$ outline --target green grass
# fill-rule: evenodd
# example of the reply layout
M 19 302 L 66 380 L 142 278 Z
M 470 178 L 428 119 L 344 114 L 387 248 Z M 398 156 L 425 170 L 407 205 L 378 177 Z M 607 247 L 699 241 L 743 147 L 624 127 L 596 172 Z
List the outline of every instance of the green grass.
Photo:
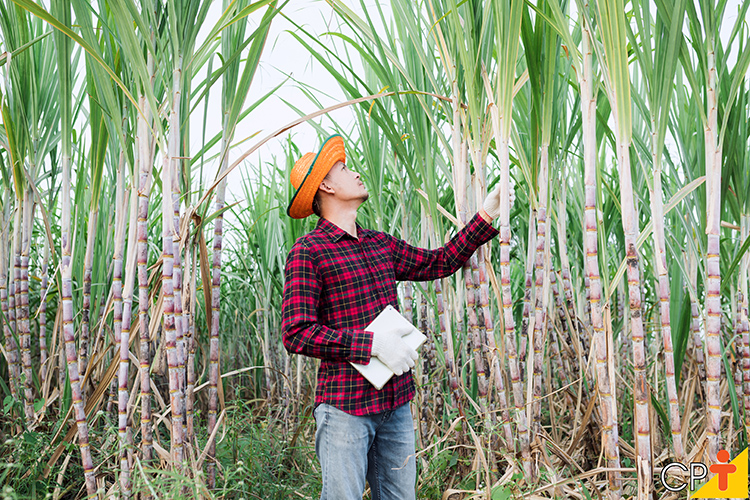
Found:
M 222 488 L 215 493 L 223 498 L 277 500 L 296 497 L 305 498 L 318 498 L 320 490 L 320 469 L 315 456 L 314 443 L 315 421 L 310 417 L 300 418 L 298 424 L 301 428 L 298 437 L 294 440 L 295 428 L 286 428 L 284 422 L 278 418 L 275 411 L 268 411 L 267 407 L 259 407 L 241 400 L 232 402 L 227 408 L 228 424 L 226 434 L 217 446 L 217 458 L 224 481 Z
M 314 449 L 315 422 L 309 417 L 299 419 L 300 429 L 285 426 L 278 416 L 283 409 L 270 409 L 264 404 L 252 403 L 239 399 L 227 402 L 225 418 L 226 427 L 218 433 L 217 456 L 219 474 L 216 491 L 209 494 L 203 484 L 204 475 L 198 474 L 192 480 L 178 473 L 161 469 L 143 468 L 149 479 L 148 486 L 136 464 L 133 473 L 133 492 L 147 492 L 150 486 L 160 499 L 184 498 L 184 488 L 188 489 L 192 497 L 203 494 L 207 498 L 280 500 L 303 495 L 299 498 L 317 498 L 320 491 L 319 469 Z M 47 478 L 43 478 L 43 470 L 54 449 L 49 444 L 59 425 L 59 420 L 54 426 L 25 431 L 15 435 L 3 434 L 0 446 L 0 481 L 3 485 L 0 495 L 0 499 L 52 498 L 64 458 L 57 461 Z M 99 472 L 104 474 L 108 489 L 117 479 L 117 431 L 113 426 L 93 426 L 90 437 L 97 462 L 105 461 Z M 79 497 L 84 486 L 78 448 L 73 444 L 68 444 L 63 456 L 73 453 L 62 478 L 61 499 Z M 15 424 L 23 425 L 23 419 L 11 420 L 6 411 L 2 416 L 2 430 L 12 429 Z M 197 436 L 202 446 L 206 444 L 205 423 L 196 415 L 197 428 L 204 434 Z

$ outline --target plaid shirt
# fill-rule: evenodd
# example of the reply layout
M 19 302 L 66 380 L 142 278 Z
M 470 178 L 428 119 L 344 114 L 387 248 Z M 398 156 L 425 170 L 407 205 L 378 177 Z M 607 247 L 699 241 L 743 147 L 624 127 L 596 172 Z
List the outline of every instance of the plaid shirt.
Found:
M 315 229 L 297 240 L 289 253 L 286 264 L 282 311 L 282 331 L 284 345 L 289 352 L 320 358 L 315 404 L 326 403 L 354 415 L 368 415 L 393 409 L 411 400 L 415 392 L 412 371 L 392 377 L 379 392 L 348 362 L 368 364 L 371 356 L 372 332 L 363 330 L 389 303 L 398 309 L 396 282 L 401 280 L 424 281 L 447 277 L 461 268 L 479 246 L 499 233 L 478 214 L 443 247 L 435 250 L 417 248 L 388 234 L 357 226 L 357 239 L 326 219 L 320 218 Z

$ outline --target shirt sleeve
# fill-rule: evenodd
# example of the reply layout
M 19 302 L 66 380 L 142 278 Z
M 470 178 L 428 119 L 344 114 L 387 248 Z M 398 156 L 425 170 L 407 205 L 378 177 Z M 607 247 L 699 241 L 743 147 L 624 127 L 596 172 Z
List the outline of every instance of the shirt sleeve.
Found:
M 395 276 L 397 280 L 420 281 L 433 280 L 452 275 L 468 260 L 478 247 L 495 237 L 500 232 L 477 213 L 462 230 L 457 233 L 448 243 L 439 249 L 431 250 L 415 247 L 399 239 L 389 235 L 389 243 L 393 255 Z
M 333 329 L 320 323 L 318 316 L 318 306 L 322 284 L 315 270 L 314 261 L 309 249 L 303 244 L 297 241 L 290 252 L 286 261 L 282 308 L 282 330 L 283 342 L 288 352 L 335 361 L 348 361 L 360 364 L 368 364 L 371 356 L 372 332 L 356 329 Z

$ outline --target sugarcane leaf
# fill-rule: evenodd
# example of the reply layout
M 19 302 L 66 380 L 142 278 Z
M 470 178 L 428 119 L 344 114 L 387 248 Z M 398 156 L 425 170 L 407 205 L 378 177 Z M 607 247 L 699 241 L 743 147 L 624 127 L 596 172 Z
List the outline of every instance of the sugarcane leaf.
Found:
M 679 265 L 673 262 L 670 274 L 673 278 L 671 282 L 670 305 L 670 323 L 675 326 L 671 329 L 674 347 L 675 382 L 677 387 L 680 388 L 681 373 L 681 369 L 687 349 L 688 341 L 691 334 L 691 329 L 692 315 L 690 294 L 682 294 L 682 281 L 676 278 L 680 269 Z
M 703 184 L 705 180 L 705 175 L 692 181 L 681 189 L 672 197 L 664 208 L 664 215 L 668 214 L 677 204 L 689 194 L 696 190 L 699 186 Z M 636 248 L 641 248 L 644 243 L 653 230 L 653 221 L 650 221 L 639 234 L 637 239 Z M 621 261 L 612 281 L 617 283 L 624 275 L 626 268 L 626 258 Z M 610 299 L 614 289 L 611 289 L 606 295 L 608 300 Z
M 728 267 L 726 273 L 721 274 L 726 277 L 722 280 L 722 284 L 721 288 L 723 294 L 727 292 L 731 282 L 729 278 L 740 263 L 743 257 L 747 252 L 750 247 L 750 237 L 745 238 L 745 239 L 731 263 Z
M 670 423 L 668 417 L 664 408 L 659 401 L 659 400 L 653 392 L 650 393 L 651 399 L 651 403 L 657 414 L 661 422 L 662 428 L 666 429 L 670 429 Z
M 115 73 L 113 69 L 100 57 L 97 50 L 90 45 L 63 23 L 54 17 L 42 7 L 30 0 L 12 0 L 18 5 L 46 22 L 81 46 L 109 75 L 131 102 L 136 109 L 139 109 L 137 103 L 124 84 Z
M 52 31 L 47 31 L 22 45 L 14 50 L 9 54 L 0 55 L 0 67 L 6 64 L 8 60 L 16 57 L 21 54 L 25 51 L 44 39 L 52 33 Z

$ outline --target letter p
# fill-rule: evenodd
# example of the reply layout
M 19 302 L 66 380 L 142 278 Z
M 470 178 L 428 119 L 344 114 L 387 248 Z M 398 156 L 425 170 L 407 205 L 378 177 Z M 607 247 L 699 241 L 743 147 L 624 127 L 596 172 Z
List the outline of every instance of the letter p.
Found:
M 705 464 L 698 462 L 690 462 L 690 490 L 695 491 L 696 487 L 696 483 L 703 480 L 707 477 L 708 469 Z

